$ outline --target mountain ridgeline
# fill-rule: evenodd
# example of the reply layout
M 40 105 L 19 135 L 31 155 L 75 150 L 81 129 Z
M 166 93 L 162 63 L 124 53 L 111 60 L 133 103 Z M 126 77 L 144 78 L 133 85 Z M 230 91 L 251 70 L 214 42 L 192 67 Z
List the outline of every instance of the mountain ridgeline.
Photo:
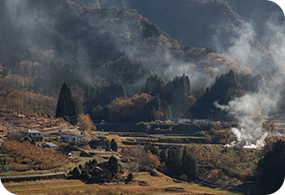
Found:
M 20 1 L 0 0 L 0 62 L 1 90 L 13 89 L 23 94 L 28 92 L 51 96 L 55 99 L 59 99 L 58 106 L 63 104 L 61 88 L 64 82 L 64 94 L 68 94 L 69 109 L 74 111 L 66 112 L 58 107 L 59 113 L 54 111 L 54 116 L 63 118 L 77 116 L 81 113 L 79 104 L 81 104 L 84 113 L 88 113 L 94 122 L 104 120 L 112 122 L 132 122 L 156 120 L 165 120 L 173 118 L 205 118 L 219 120 L 236 120 L 228 116 L 227 112 L 215 107 L 214 103 L 225 104 L 246 94 L 257 93 L 262 85 L 269 82 L 279 73 L 282 60 L 277 59 L 275 54 L 267 49 L 268 45 L 262 46 L 257 38 L 262 38 L 262 34 L 245 38 L 246 33 L 243 29 L 248 18 L 244 7 L 248 8 L 256 1 L 224 1 L 220 0 L 190 1 L 186 0 L 170 1 L 132 1 L 88 0 L 24 0 Z M 231 42 L 236 39 L 248 42 L 244 43 Z M 7 93 L 0 96 L 7 99 Z M 237 47 L 246 45 L 246 49 Z M 222 42 L 212 42 L 215 40 L 222 40 Z M 258 26 L 259 30 L 265 26 Z M 265 67 L 260 69 L 258 65 Z M 280 106 L 284 105 L 280 100 Z

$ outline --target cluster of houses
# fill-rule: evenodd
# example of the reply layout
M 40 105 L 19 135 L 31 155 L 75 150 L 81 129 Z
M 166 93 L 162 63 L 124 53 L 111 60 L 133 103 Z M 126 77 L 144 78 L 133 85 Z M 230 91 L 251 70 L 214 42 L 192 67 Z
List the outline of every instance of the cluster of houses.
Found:
M 72 142 L 80 142 L 84 140 L 84 135 L 78 134 L 63 134 L 59 136 L 58 136 L 56 140 L 56 141 L 61 142 L 67 143 Z M 29 129 L 27 130 L 21 132 L 21 133 L 23 136 L 23 138 L 27 136 L 33 139 L 37 142 L 45 142 L 45 140 L 43 137 L 41 132 L 33 129 Z M 104 142 L 105 137 L 100 137 L 96 138 L 92 138 L 90 142 L 88 142 L 88 143 L 92 149 L 105 149 L 105 140 Z M 59 148 L 56 144 L 50 143 L 45 143 L 40 146 L 42 147 L 47 147 L 52 148 L 59 149 Z M 1 145 L 1 141 L 0 143 Z

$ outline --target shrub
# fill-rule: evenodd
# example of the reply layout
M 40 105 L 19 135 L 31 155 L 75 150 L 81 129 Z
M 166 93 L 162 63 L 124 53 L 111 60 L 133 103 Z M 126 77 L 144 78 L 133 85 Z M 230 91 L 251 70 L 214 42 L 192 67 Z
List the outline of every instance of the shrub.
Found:
M 129 173 L 127 179 L 128 182 L 132 181 L 133 177 L 133 174 L 131 173 Z
M 77 167 L 74 168 L 72 173 L 73 177 L 77 178 L 80 177 L 81 173 L 82 173 L 80 169 Z
M 91 176 L 88 172 L 87 168 L 86 170 L 85 168 L 84 176 L 85 180 L 89 180 Z
M 108 167 L 111 172 L 112 176 L 114 177 L 119 171 L 120 170 L 118 160 L 113 156 L 112 155 L 109 159 L 108 163 L 109 167 Z
M 118 147 L 117 143 L 114 138 L 111 140 L 111 146 L 110 146 L 112 150 L 117 152 L 118 151 Z

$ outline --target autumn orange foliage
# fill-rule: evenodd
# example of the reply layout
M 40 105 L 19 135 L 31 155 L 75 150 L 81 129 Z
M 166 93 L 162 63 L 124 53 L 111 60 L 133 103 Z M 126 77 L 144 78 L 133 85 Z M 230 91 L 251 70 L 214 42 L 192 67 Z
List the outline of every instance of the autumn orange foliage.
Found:
M 79 120 L 78 123 L 78 124 L 80 127 L 80 129 L 85 130 L 89 130 L 91 127 L 92 123 L 89 115 L 87 113 L 86 115 L 82 115 Z
M 168 42 L 168 38 L 166 37 L 162 34 L 158 37 L 158 39 L 163 41 L 164 43 Z
M 209 76 L 213 78 L 214 77 L 221 72 L 222 73 L 228 72 L 228 71 L 232 70 L 235 72 L 239 72 L 241 71 L 242 64 L 240 59 L 238 57 L 234 56 L 227 56 L 223 54 L 213 53 L 209 53 L 207 56 L 207 63 L 208 67 L 204 68 L 203 72 L 205 76 Z M 247 68 L 243 69 L 242 70 L 244 72 L 250 72 L 251 70 Z
M 123 156 L 129 159 L 134 159 L 141 165 L 139 166 L 146 167 L 151 167 L 158 168 L 158 167 L 160 164 L 160 162 L 157 156 L 152 154 L 148 149 L 147 153 L 144 148 L 134 147 L 130 147 L 126 148 L 123 148 L 121 152 Z
M 119 121 L 126 118 L 134 116 L 138 114 L 142 114 L 145 109 L 145 105 L 147 104 L 151 97 L 151 95 L 144 93 L 140 94 L 142 95 L 135 95 L 131 98 L 123 99 L 125 100 L 120 100 L 119 98 L 115 98 L 109 105 L 109 109 L 110 113 L 109 116 L 111 121 Z

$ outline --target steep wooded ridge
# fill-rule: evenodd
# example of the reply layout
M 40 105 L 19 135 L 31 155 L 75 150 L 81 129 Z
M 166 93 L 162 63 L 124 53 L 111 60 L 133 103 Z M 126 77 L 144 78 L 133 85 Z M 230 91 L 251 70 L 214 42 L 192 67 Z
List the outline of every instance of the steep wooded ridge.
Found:
M 8 87 L 18 90 L 22 93 L 32 90 L 31 94 L 36 92 L 51 96 L 58 100 L 59 89 L 64 81 L 70 86 L 74 97 L 80 100 L 85 112 L 89 113 L 93 120 L 99 121 L 103 119 L 118 122 L 173 118 L 178 117 L 201 118 L 209 118 L 210 114 L 221 120 L 231 119 L 226 112 L 214 106 L 214 102 L 226 105 L 229 101 L 252 92 L 257 92 L 259 87 L 273 78 L 280 73 L 282 61 L 277 54 L 268 50 L 260 44 L 252 29 L 251 25 L 244 20 L 250 11 L 243 11 L 251 7 L 255 1 L 223 1 L 219 0 L 201 1 L 192 0 L 162 1 L 111 1 L 85 0 L 73 2 L 69 0 L 26 0 L 18 1 L 0 0 L 0 43 L 1 77 L 3 81 L 2 88 L 8 91 Z M 211 48 L 204 48 L 212 44 L 220 52 L 225 54 L 220 54 Z M 3 95 L 5 105 L 9 103 L 6 91 Z M 128 111 L 118 117 L 118 111 Z M 107 6 L 117 5 L 122 9 Z M 138 10 L 131 9 L 123 6 L 129 6 Z M 179 40 L 179 43 L 171 37 L 172 36 Z M 267 13 L 275 12 L 275 8 Z M 280 102 L 280 108 L 284 103 Z M 250 20 L 251 16 L 246 19 Z
M 157 0 L 159 1 L 147 0 L 138 1 L 124 0 L 115 1 L 113 0 L 73 0 L 76 2 L 84 3 L 90 6 L 101 7 L 106 7 L 115 6 L 120 8 L 127 7 L 134 9 L 139 13 L 157 25 L 173 38 L 183 45 L 191 45 L 197 47 L 207 47 L 214 48 L 216 51 L 224 53 L 228 52 L 241 58 L 242 62 L 250 64 L 258 72 L 260 61 L 268 67 L 267 71 L 271 72 L 275 65 L 268 50 L 272 41 L 269 37 L 272 36 L 273 27 L 269 25 L 270 23 L 277 24 L 278 26 L 282 25 L 284 18 L 283 12 L 279 6 L 272 2 L 261 0 L 241 0 L 237 1 L 229 0 L 179 0 L 175 1 L 171 0 Z M 249 52 L 254 53 L 245 59 L 241 51 L 228 51 L 234 49 L 240 40 L 240 44 L 245 44 L 241 38 L 245 39 L 250 44 Z M 260 55 L 257 56 L 253 50 L 257 50 Z
M 144 140 L 141 134 L 153 141 L 173 143 L 182 142 L 189 145 L 182 150 L 182 146 L 162 148 L 159 158 L 155 144 L 146 143 L 145 148 L 127 147 L 121 151 L 130 159 L 125 162 L 132 162 L 136 158 L 144 159 L 146 155 L 154 160 L 155 165 L 146 165 L 155 169 L 162 163 L 161 170 L 171 176 L 184 180 L 198 179 L 209 184 L 228 185 L 233 182 L 225 182 L 225 174 L 231 178 L 238 178 L 244 181 L 256 182 L 259 176 L 261 184 L 270 176 L 284 179 L 284 171 L 279 173 L 279 167 L 271 163 L 271 155 L 284 151 L 284 142 L 273 146 L 276 139 L 284 132 L 285 86 L 285 37 L 282 13 L 277 6 L 262 0 L 79 0 L 0 0 L 0 125 L 2 134 L 8 133 L 8 138 L 17 138 L 20 129 L 27 128 L 41 129 L 52 136 L 49 140 L 55 140 L 56 132 L 71 124 L 80 126 L 79 131 L 88 139 L 107 131 L 135 132 L 139 142 L 132 137 L 121 143 L 137 144 Z M 23 152 L 31 149 L 14 150 L 19 144 L 15 142 L 6 142 L 7 151 L 12 148 L 20 157 Z M 90 179 L 87 169 L 88 162 L 85 169 L 86 180 Z M 244 148 L 257 146 L 263 148 L 259 150 Z M 266 171 L 266 166 L 271 166 L 272 174 Z M 269 182 L 268 188 L 280 186 Z M 30 143 L 23 142 L 29 147 L 38 148 Z M 275 162 L 284 161 L 282 154 Z M 33 156 L 36 162 L 41 164 L 42 160 Z M 118 164 L 114 163 L 116 171 L 113 176 L 118 173 Z M 143 170 L 150 170 L 142 162 Z M 35 145 L 35 140 L 26 139 Z M 0 163 L 6 164 L 5 158 Z M 11 127 L 15 133 L 10 133 Z M 115 140 L 110 143 L 114 146 Z
M 228 47 L 230 43 L 228 42 L 227 38 L 232 37 L 238 37 L 242 33 L 239 29 L 243 22 L 252 22 L 256 31 L 256 36 L 263 45 L 267 44 L 264 36 L 265 32 L 266 24 L 270 19 L 280 23 L 284 20 L 283 13 L 279 6 L 272 2 L 261 0 L 179 0 L 175 1 L 169 0 L 157 0 L 159 1 L 148 0 L 137 1 L 127 0 L 72 0 L 75 2 L 85 3 L 85 5 L 106 7 L 115 6 L 121 8 L 125 6 L 135 9 L 141 14 L 146 17 L 151 21 L 156 24 L 172 37 L 176 39 L 181 44 L 185 45 L 189 44 L 193 46 L 212 47 L 217 49 L 217 45 L 211 42 L 212 37 L 215 36 L 222 37 L 225 41 L 223 46 Z

